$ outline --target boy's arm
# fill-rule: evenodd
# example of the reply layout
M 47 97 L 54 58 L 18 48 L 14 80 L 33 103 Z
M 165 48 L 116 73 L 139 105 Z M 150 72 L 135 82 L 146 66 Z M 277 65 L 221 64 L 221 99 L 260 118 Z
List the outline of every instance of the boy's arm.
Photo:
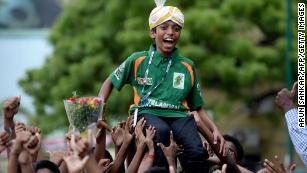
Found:
M 110 78 L 107 78 L 104 82 L 100 90 L 99 95 L 100 96 L 104 97 L 103 98 L 103 102 L 107 102 L 108 99 L 110 94 L 111 94 L 113 87 L 113 86 L 112 82 Z
M 217 144 L 219 140 L 220 144 L 220 148 L 219 153 L 223 154 L 224 155 L 226 154 L 224 149 L 225 141 L 222 135 L 214 123 L 212 122 L 207 113 L 202 107 L 201 109 L 197 110 L 197 112 L 202 122 L 209 128 L 213 135 L 213 144 Z
M 193 115 L 194 118 L 199 131 L 201 132 L 201 133 L 206 139 L 210 145 L 214 152 L 222 162 L 223 163 L 227 163 L 228 167 L 235 172 L 239 173 L 240 171 L 235 162 L 234 161 L 235 159 L 230 155 L 224 155 L 218 151 L 220 151 L 220 145 L 214 145 L 214 136 L 210 130 L 205 124 L 201 118 L 200 118 L 199 114 L 195 113 Z

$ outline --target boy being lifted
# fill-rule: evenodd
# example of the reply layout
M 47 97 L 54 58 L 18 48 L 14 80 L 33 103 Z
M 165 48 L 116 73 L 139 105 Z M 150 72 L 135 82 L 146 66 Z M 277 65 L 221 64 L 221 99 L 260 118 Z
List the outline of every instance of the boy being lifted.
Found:
M 184 152 L 179 157 L 181 163 L 184 170 L 188 173 L 207 172 L 206 163 L 208 156 L 207 151 L 203 149 L 201 140 L 193 117 L 187 115 L 189 111 L 197 111 L 201 118 L 212 133 L 214 137 L 215 145 L 218 140 L 221 145 L 220 148 L 224 148 L 224 139 L 214 123 L 209 118 L 206 112 L 202 107 L 203 103 L 201 92 L 197 77 L 194 63 L 189 59 L 180 55 L 178 49 L 175 47 L 179 39 L 184 23 L 184 17 L 181 11 L 177 7 L 169 6 L 164 6 L 165 0 L 155 0 L 157 7 L 152 10 L 149 17 L 150 36 L 154 42 L 150 47 L 148 51 L 136 52 L 127 58 L 104 82 L 101 88 L 99 95 L 103 97 L 106 102 L 114 86 L 119 91 L 125 84 L 129 84 L 133 87 L 134 93 L 134 103 L 131 108 L 132 112 L 138 120 L 143 117 L 146 119 L 146 128 L 150 125 L 154 126 L 156 130 L 154 141 L 156 143 L 162 143 L 167 146 L 170 144 L 170 131 L 172 131 L 176 142 L 183 146 Z M 155 160 L 154 165 L 159 166 L 167 166 L 167 162 L 161 149 L 157 146 L 155 149 Z

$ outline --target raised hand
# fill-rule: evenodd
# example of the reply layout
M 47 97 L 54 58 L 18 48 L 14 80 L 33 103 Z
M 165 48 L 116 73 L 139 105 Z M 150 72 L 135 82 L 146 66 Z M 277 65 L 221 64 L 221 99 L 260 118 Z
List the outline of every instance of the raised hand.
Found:
M 290 95 L 294 102 L 295 100 L 296 102 L 297 97 L 298 87 L 298 82 L 296 81 L 293 85 L 291 91 L 290 90 Z
M 41 130 L 39 128 L 32 126 L 26 126 L 26 129 L 30 132 L 31 132 L 32 135 L 35 135 L 37 133 L 41 134 Z
M 166 158 L 169 165 L 170 166 L 174 166 L 175 164 L 176 155 L 181 154 L 183 151 L 181 147 L 177 145 L 175 141 L 174 140 L 173 133 L 174 132 L 170 131 L 170 145 L 167 147 L 164 146 L 164 144 L 160 143 L 157 144 L 162 150 Z
M 79 144 L 75 147 L 78 147 L 79 151 L 79 156 L 82 157 L 83 157 L 89 153 L 90 153 L 91 148 L 92 149 L 95 137 L 92 132 L 93 131 L 89 130 L 87 132 L 87 136 L 86 138 L 82 138 L 79 140 L 77 140 L 77 144 Z
M 105 129 L 109 131 L 109 132 L 113 130 L 109 128 L 107 123 L 103 120 L 98 120 L 97 125 L 96 123 L 97 128 L 99 128 L 101 130 Z
M 148 148 L 150 154 L 153 154 L 154 152 L 154 146 L 153 139 L 155 135 L 156 131 L 154 126 L 150 125 L 146 130 L 146 135 L 145 142 Z
M 113 128 L 111 132 L 111 135 L 113 143 L 118 147 L 122 145 L 124 138 L 124 132 L 125 132 L 124 128 L 125 126 L 125 122 L 121 122 L 120 124 L 119 122 L 119 125 Z
M 275 161 L 276 159 L 279 163 L 277 167 L 274 163 L 267 159 L 264 160 L 264 167 L 265 167 L 267 172 L 270 173 L 294 173 L 295 167 L 296 165 L 293 163 L 291 164 L 287 167 L 285 167 L 283 163 L 278 159 L 278 156 L 275 156 Z
M 66 163 L 69 173 L 80 173 L 89 158 L 89 157 L 87 154 L 85 157 L 81 158 L 80 155 L 83 150 L 84 146 L 81 145 L 81 143 L 83 141 L 78 139 L 77 143 L 76 144 L 75 134 L 71 134 L 70 136 L 71 138 L 69 141 L 69 147 L 71 150 L 68 155 L 69 156 L 64 156 L 63 158 Z M 78 141 L 81 141 L 81 142 L 79 142 Z
M 41 144 L 42 140 L 41 134 L 37 133 L 34 134 L 36 135 L 32 135 L 29 140 L 25 145 L 25 147 L 29 152 L 32 156 L 37 156 L 38 153 L 40 148 L 41 148 Z
M 113 165 L 115 163 L 111 162 L 110 163 L 110 159 L 101 159 L 98 164 L 99 167 L 102 173 L 106 172 L 110 172 L 109 171 Z
M 24 123 L 20 122 L 16 122 L 15 129 L 16 136 L 17 134 L 18 133 L 26 130 L 26 127 Z
M 82 159 L 78 156 L 79 155 L 75 153 L 73 154 L 68 156 L 64 156 L 64 158 L 63 158 L 67 166 L 67 168 L 69 171 L 69 173 L 80 173 L 87 161 L 88 161 L 89 157 L 88 155 Z
M 296 98 L 297 92 L 297 81 L 293 86 L 292 90 L 290 92 L 287 88 L 283 88 L 281 91 L 279 91 L 275 99 L 276 104 L 285 112 L 286 112 L 291 109 L 294 105 L 294 102 Z
M 6 132 L 1 132 L 0 135 L 0 153 L 7 148 L 8 144 L 10 140 L 10 135 Z
M 213 157 L 214 156 L 214 152 L 211 147 L 209 143 L 207 141 L 203 141 L 203 146 L 207 151 L 209 155 L 209 157 Z
M 28 140 L 29 142 L 29 140 L 31 136 L 30 132 L 26 131 L 22 131 L 18 133 L 16 133 L 16 138 L 17 139 L 13 140 L 13 145 L 11 149 L 11 153 L 17 155 L 19 155 L 23 148 L 23 146 Z
M 20 96 L 15 96 L 17 97 L 14 97 L 5 101 L 3 110 L 4 112 L 4 118 L 7 119 L 12 120 L 14 116 L 18 111 L 20 104 Z
M 65 154 L 65 152 L 61 151 L 48 151 L 49 156 L 49 160 L 59 166 L 60 166 L 63 160 L 63 158 Z
M 124 134 L 124 138 L 123 143 L 130 144 L 133 138 L 134 133 L 131 133 L 130 128 L 130 124 L 132 120 L 132 116 L 129 116 L 126 122 L 125 123 Z
M 135 128 L 135 133 L 137 145 L 145 142 L 145 137 L 143 133 L 143 129 L 145 125 L 146 121 L 144 118 L 141 118 L 138 122 Z

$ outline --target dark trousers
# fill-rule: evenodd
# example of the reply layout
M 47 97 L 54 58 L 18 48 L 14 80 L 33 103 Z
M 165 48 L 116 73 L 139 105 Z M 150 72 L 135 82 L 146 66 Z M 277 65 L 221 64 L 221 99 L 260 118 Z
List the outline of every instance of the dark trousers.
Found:
M 168 166 L 167 161 L 165 157 L 161 148 L 156 145 L 158 143 L 162 143 L 166 146 L 169 146 L 170 142 L 170 131 L 173 131 L 174 138 L 177 144 L 183 146 L 184 151 L 179 157 L 180 162 L 183 168 L 184 172 L 189 173 L 204 173 L 208 172 L 206 161 L 208 157 L 208 153 L 202 146 L 202 142 L 197 130 L 196 124 L 193 118 L 191 117 L 177 118 L 173 118 L 161 117 L 149 114 L 142 114 L 138 117 L 140 118 L 144 117 L 146 121 L 145 128 L 148 128 L 150 124 L 155 127 L 156 131 L 154 140 L 155 146 L 155 160 L 154 165 L 163 167 Z

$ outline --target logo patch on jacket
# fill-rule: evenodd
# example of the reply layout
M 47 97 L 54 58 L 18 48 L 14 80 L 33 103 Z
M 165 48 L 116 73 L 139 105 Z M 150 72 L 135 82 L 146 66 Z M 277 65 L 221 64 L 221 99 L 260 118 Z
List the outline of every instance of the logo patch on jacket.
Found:
M 182 73 L 180 73 L 174 72 L 173 81 L 173 88 L 182 89 L 184 89 L 184 81 L 185 75 Z
M 116 77 L 117 80 L 121 80 L 125 67 L 125 65 L 126 61 L 125 61 L 113 72 L 115 77 Z
M 145 78 L 137 77 L 137 80 L 138 84 L 142 85 L 146 84 L 144 85 L 152 85 L 153 83 L 153 82 L 152 78 L 146 78 L 148 79 Z

